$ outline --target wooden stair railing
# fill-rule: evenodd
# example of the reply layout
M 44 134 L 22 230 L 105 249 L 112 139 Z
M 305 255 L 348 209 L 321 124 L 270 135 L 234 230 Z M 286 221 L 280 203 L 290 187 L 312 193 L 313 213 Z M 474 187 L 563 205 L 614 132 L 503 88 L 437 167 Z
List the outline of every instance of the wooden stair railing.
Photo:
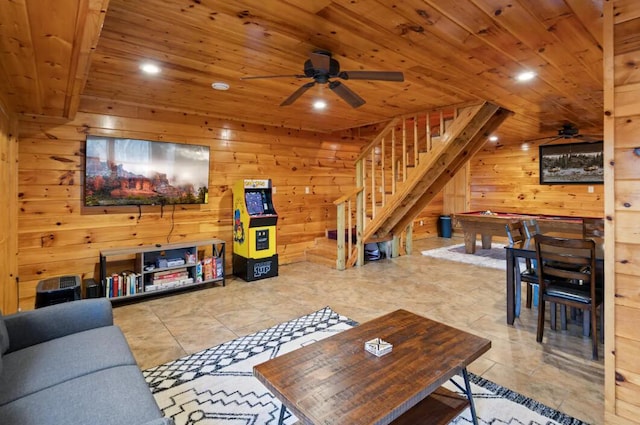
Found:
M 445 134 L 445 140 L 439 146 L 435 146 L 413 170 L 401 187 L 387 202 L 385 206 L 385 214 L 378 214 L 366 227 L 363 238 L 365 241 L 374 236 L 381 237 L 392 235 L 397 235 L 403 232 L 445 186 L 456 173 L 461 168 L 483 147 L 488 138 L 512 112 L 493 104 L 486 102 L 478 106 L 462 109 Z
M 393 118 L 365 148 L 356 161 L 356 189 L 333 202 L 338 206 L 338 245 L 337 268 L 341 270 L 347 267 L 364 264 L 364 243 L 392 240 L 392 256 L 399 255 L 400 238 L 404 235 L 407 253 L 410 253 L 412 222 L 453 176 L 482 146 L 490 134 L 512 113 L 488 102 L 462 107 L 451 107 Z M 353 212 L 351 203 L 354 197 L 356 202 L 356 241 L 345 240 L 345 228 L 350 229 Z M 344 260 L 345 248 L 349 258 Z
M 337 253 L 336 268 L 343 271 L 347 266 L 345 258 L 347 258 L 346 253 L 349 253 L 351 259 L 354 248 L 354 243 L 352 235 L 353 221 L 353 206 L 352 201 L 355 197 L 356 205 L 362 205 L 361 197 L 363 188 L 359 187 L 337 199 L 334 203 L 337 207 Z M 363 215 L 358 211 L 356 211 L 356 241 L 360 241 L 362 237 L 362 223 L 360 219 Z M 356 244 L 356 254 L 352 257 L 357 258 L 364 255 L 362 244 Z

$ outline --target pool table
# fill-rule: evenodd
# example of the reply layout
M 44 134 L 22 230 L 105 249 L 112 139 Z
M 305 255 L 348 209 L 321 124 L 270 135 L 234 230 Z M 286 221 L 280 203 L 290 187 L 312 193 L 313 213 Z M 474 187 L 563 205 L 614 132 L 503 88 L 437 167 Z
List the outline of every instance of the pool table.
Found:
M 504 213 L 499 212 L 476 211 L 453 214 L 454 221 L 459 223 L 464 233 L 465 249 L 466 253 L 475 254 L 477 234 L 481 234 L 482 248 L 487 249 L 491 248 L 491 244 L 492 236 L 501 236 L 506 237 L 506 232 L 505 227 L 508 222 L 533 219 L 537 219 L 541 233 L 546 233 L 550 232 L 567 234 L 569 236 L 574 234 L 581 237 L 583 232 L 583 217 L 556 216 L 532 214 Z

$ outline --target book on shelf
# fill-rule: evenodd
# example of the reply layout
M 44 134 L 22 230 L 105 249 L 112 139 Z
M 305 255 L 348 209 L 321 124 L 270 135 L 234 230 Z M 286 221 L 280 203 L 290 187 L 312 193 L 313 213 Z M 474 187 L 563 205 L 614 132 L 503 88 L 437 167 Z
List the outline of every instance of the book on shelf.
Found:
M 189 273 L 185 271 L 185 272 L 176 273 L 159 278 L 153 278 L 151 281 L 152 284 L 159 284 L 170 283 L 170 282 L 183 280 L 187 278 L 189 278 Z
M 119 274 L 115 273 L 105 278 L 104 286 L 105 288 L 105 296 L 109 298 L 114 298 L 132 295 L 139 293 L 143 291 L 142 279 L 142 275 L 139 273 L 124 272 Z
M 145 286 L 145 292 L 150 292 L 182 286 L 193 283 L 194 282 L 193 278 L 183 278 L 185 279 L 175 280 L 170 282 L 160 283 L 155 283 Z

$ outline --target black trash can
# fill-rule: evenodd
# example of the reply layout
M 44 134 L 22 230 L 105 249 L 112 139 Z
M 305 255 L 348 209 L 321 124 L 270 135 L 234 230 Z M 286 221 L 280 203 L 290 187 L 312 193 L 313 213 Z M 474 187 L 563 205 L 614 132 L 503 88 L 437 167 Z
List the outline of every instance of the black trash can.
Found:
M 439 218 L 439 232 L 438 236 L 446 238 L 451 238 L 452 236 L 452 220 L 450 216 L 446 215 L 441 215 Z

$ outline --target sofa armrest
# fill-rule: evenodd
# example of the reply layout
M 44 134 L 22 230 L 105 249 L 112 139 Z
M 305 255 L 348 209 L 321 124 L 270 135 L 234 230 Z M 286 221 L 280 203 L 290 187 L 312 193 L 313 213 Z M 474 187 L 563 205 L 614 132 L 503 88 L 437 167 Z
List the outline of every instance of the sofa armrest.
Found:
M 14 351 L 43 342 L 75 333 L 95 328 L 113 325 L 113 317 L 111 304 L 107 298 L 96 298 L 69 302 L 45 307 L 39 309 L 16 313 L 4 317 L 9 337 L 9 352 Z

